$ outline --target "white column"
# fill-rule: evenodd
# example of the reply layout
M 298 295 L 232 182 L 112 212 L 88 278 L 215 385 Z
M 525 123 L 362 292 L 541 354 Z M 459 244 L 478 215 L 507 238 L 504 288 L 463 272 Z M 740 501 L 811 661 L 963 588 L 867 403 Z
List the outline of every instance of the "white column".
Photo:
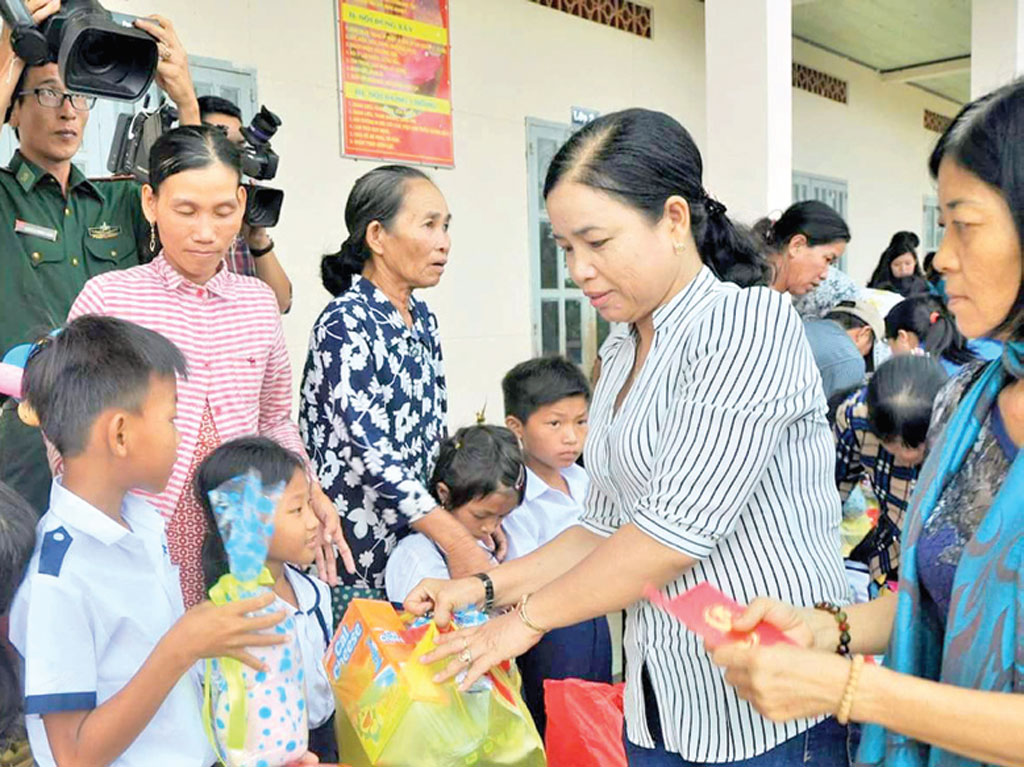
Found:
M 1024 0 L 972 0 L 971 55 L 971 98 L 976 98 L 1010 81 L 1024 72 Z
M 703 148 L 706 190 L 725 204 L 735 219 L 750 223 L 771 211 L 785 209 L 792 200 L 792 35 L 791 0 L 713 0 L 705 3 L 707 145 Z

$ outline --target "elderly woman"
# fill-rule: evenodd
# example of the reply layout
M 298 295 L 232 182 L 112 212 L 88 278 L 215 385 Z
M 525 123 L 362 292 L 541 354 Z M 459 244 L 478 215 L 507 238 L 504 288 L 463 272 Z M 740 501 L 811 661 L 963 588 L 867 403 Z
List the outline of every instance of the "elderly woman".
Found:
M 913 496 L 903 531 L 899 594 L 846 609 L 803 610 L 770 600 L 756 600 L 736 628 L 750 628 L 763 619 L 785 630 L 798 645 L 750 649 L 732 645 L 719 648 L 713 656 L 741 695 L 774 721 L 837 713 L 840 719 L 866 723 L 858 762 L 896 767 L 924 765 L 1024 765 L 1024 563 L 1024 519 L 1021 515 L 1024 476 L 1024 266 L 1024 81 L 994 92 L 965 107 L 939 141 L 929 164 L 937 182 L 945 235 L 934 262 L 945 281 L 950 309 L 966 337 L 991 337 L 1006 341 L 1002 360 L 972 363 L 948 383 L 937 399 L 928 439 L 931 447 Z M 884 654 L 885 666 L 864 665 L 861 654 Z
M 256 278 L 239 276 L 226 269 L 223 259 L 241 225 L 245 206 L 239 150 L 216 127 L 186 126 L 165 133 L 151 148 L 149 184 L 142 187 L 142 209 L 151 226 L 151 249 L 157 252 L 157 236 L 162 246 L 156 259 L 146 265 L 98 276 L 87 282 L 70 311 L 68 321 L 84 314 L 110 315 L 135 322 L 170 338 L 186 356 L 190 375 L 179 382 L 177 427 L 181 437 L 176 463 L 165 491 L 149 500 L 166 516 L 168 544 L 172 560 L 178 565 L 186 607 L 204 599 L 201 550 L 207 522 L 192 487 L 197 466 L 223 441 L 253 433 L 261 434 L 304 456 L 302 442 L 290 415 L 292 384 L 291 373 L 277 303 L 272 290 Z M 333 577 L 334 558 L 330 544 L 337 544 L 350 566 L 351 560 L 330 502 L 315 483 L 312 490 L 314 507 L 325 526 L 324 550 L 318 556 L 326 576 Z
M 450 570 L 465 576 L 494 566 L 472 536 L 432 497 L 426 487 L 446 430 L 447 397 L 437 319 L 413 291 L 438 285 L 448 260 L 450 215 L 443 195 L 425 174 L 410 167 L 394 165 L 377 168 L 358 179 L 346 203 L 345 220 L 349 235 L 338 253 L 323 257 L 321 270 L 324 286 L 335 296 L 314 325 L 301 390 L 300 429 L 322 485 L 336 507 L 355 555 L 356 569 L 334 593 L 335 611 L 339 619 L 351 597 L 384 598 L 385 564 L 398 539 L 412 530 L 426 534 L 444 553 Z
M 774 725 L 727 689 L 697 639 L 666 614 L 639 598 L 648 582 L 675 596 L 701 583 L 712 583 L 736 598 L 763 588 L 807 605 L 848 593 L 839 550 L 840 505 L 832 474 L 834 458 L 821 384 L 799 320 L 788 299 L 764 286 L 741 290 L 720 276 L 744 274 L 765 284 L 771 271 L 752 242 L 733 227 L 722 206 L 702 189 L 700 154 L 686 129 L 666 114 L 636 109 L 602 116 L 573 135 L 552 160 L 544 190 L 555 239 L 564 250 L 572 276 L 604 318 L 629 325 L 602 348 L 603 370 L 593 401 L 585 459 L 592 478 L 582 522 L 532 554 L 500 566 L 481 578 L 422 582 L 405 602 L 418 613 L 432 607 L 443 624 L 451 607 L 475 603 L 519 608 L 478 628 L 451 632 L 437 656 L 457 655 L 445 672 L 448 677 L 468 668 L 465 687 L 494 664 L 530 649 L 545 632 L 628 607 L 626 634 L 626 749 L 631 765 L 692 765 L 747 760 L 764 764 L 846 765 L 846 732 L 832 721 Z

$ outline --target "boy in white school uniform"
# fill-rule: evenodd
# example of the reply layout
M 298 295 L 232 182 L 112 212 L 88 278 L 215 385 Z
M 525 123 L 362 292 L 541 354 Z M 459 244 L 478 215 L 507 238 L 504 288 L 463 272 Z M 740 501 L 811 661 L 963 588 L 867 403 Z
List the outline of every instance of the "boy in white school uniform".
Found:
M 169 560 L 161 515 L 131 489 L 160 492 L 171 474 L 179 439 L 175 425 L 176 375 L 186 375 L 184 358 L 170 340 L 132 323 L 107 317 L 83 316 L 32 351 L 24 375 L 24 397 L 45 435 L 63 456 L 65 473 L 53 482 L 50 509 L 39 522 L 37 544 L 10 613 L 10 639 L 24 660 L 26 726 L 33 755 L 39 765 L 110 764 L 120 767 L 210 767 L 216 760 L 202 728 L 197 660 L 226 655 L 258 667 L 246 647 L 279 643 L 280 636 L 255 633 L 282 621 L 281 611 L 251 619 L 245 614 L 270 604 L 273 594 L 218 607 L 206 601 L 184 614 L 177 572 Z
M 586 471 L 577 464 L 586 440 L 590 391 L 587 381 L 578 367 L 563 357 L 542 357 L 519 364 L 506 374 L 502 383 L 507 427 L 519 438 L 526 468 L 526 484 L 523 502 L 502 522 L 509 548 L 509 558 L 521 557 L 550 542 L 579 521 L 589 483 Z M 611 682 L 611 646 L 607 620 L 602 617 L 546 633 L 539 643 L 518 660 L 523 679 L 524 698 L 543 738 L 546 726 L 543 687 L 544 679 L 576 678 L 599 682 Z

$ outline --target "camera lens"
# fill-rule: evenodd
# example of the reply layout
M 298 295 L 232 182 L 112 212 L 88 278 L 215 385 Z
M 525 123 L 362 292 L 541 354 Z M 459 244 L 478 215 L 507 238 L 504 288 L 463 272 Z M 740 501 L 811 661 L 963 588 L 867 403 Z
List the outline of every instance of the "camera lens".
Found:
M 103 44 L 102 36 L 92 34 L 89 39 L 83 42 L 78 52 L 80 65 L 94 75 L 100 75 L 107 74 L 119 64 L 119 56 L 111 55 L 112 51 L 109 47 Z

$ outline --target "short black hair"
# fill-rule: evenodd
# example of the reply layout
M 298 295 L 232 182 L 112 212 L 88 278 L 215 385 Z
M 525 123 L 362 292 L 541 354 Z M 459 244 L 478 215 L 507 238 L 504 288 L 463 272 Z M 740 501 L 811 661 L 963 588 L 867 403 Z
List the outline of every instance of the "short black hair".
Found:
M 150 389 L 151 377 L 170 378 L 187 376 L 187 364 L 182 352 L 164 336 L 134 323 L 112 317 L 85 314 L 67 324 L 56 336 L 43 339 L 30 354 L 25 370 L 23 384 L 24 398 L 37 414 L 43 433 L 64 457 L 74 457 L 84 450 L 89 432 L 97 417 L 105 410 L 116 407 L 137 411 L 142 406 Z
M 13 110 L 14 104 L 25 97 L 19 95 L 24 89 L 28 73 L 31 69 L 53 63 L 57 63 L 56 53 L 51 50 L 48 54 L 47 60 L 39 64 L 24 67 L 20 75 L 12 92 L 11 100 L 4 115 L 4 123 L 9 123 Z M 17 129 L 15 131 L 17 137 Z
M 934 401 L 938 393 L 947 380 L 947 376 L 941 364 L 934 357 L 908 354 L 895 356 L 879 366 L 868 385 L 866 399 L 868 410 L 868 421 L 875 434 L 881 439 L 887 441 L 900 441 L 909 448 L 917 448 L 925 442 L 930 424 Z
M 0 615 L 6 615 L 33 551 L 35 543 L 36 512 L 19 494 L 0 481 Z M 0 650 L 0 744 L 4 743 L 12 728 L 19 723 L 23 715 L 18 674 L 7 653 Z
M 262 484 L 268 486 L 289 482 L 296 471 L 305 471 L 302 458 L 270 439 L 258 436 L 249 436 L 234 439 L 220 445 L 201 463 L 196 473 L 194 483 L 194 494 L 204 512 L 206 527 L 202 549 L 202 560 L 205 588 L 209 589 L 229 570 L 228 559 L 208 494 L 231 479 L 241 476 L 251 470 L 259 472 Z
M 524 424 L 540 407 L 552 404 L 568 397 L 583 396 L 589 404 L 591 394 L 589 385 L 586 378 L 578 366 L 561 356 L 546 356 L 528 360 L 517 365 L 506 374 L 502 381 L 505 415 L 515 417 Z
M 209 114 L 223 114 L 237 119 L 242 122 L 242 113 L 239 107 L 232 102 L 222 97 L 214 95 L 205 95 L 197 98 L 201 119 L 205 119 Z
M 449 489 L 448 497 L 443 507 L 451 511 L 472 501 L 503 489 L 512 490 L 519 494 L 520 503 L 525 485 L 525 471 L 522 454 L 516 437 L 508 428 L 486 424 L 479 424 L 461 429 L 442 443 L 436 465 L 430 481 L 430 491 L 440 500 L 438 488 L 442 482 Z

